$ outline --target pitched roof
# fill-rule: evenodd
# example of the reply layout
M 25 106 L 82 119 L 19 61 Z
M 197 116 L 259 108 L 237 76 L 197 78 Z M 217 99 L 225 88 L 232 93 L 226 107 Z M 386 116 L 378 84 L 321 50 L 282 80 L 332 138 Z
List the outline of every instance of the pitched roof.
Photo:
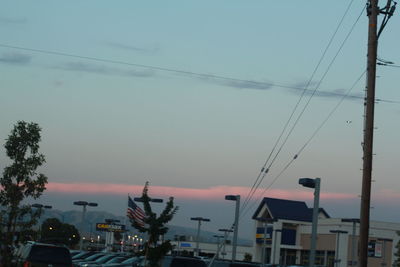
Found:
M 262 201 L 254 214 L 252 218 L 255 219 L 261 216 L 259 214 L 264 205 L 266 205 L 270 214 L 271 218 L 276 220 L 281 219 L 298 221 L 302 221 L 311 222 L 312 220 L 312 209 L 308 208 L 305 202 L 301 201 L 288 200 L 271 198 L 266 197 Z M 327 214 L 324 210 L 323 212 Z

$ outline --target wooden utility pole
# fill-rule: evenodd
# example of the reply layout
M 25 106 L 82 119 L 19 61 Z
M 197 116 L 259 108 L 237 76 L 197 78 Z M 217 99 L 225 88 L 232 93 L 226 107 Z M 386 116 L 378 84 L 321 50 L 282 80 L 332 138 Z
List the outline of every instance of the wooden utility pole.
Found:
M 362 188 L 360 216 L 360 230 L 359 253 L 359 267 L 367 267 L 368 261 L 368 240 L 369 232 L 370 210 L 371 188 L 372 161 L 373 155 L 373 143 L 374 121 L 375 90 L 376 76 L 377 44 L 377 17 L 379 13 L 378 0 L 370 0 L 367 10 L 369 18 L 368 37 L 367 73 L 367 83 L 365 103 L 364 133 L 363 152 L 363 165 Z

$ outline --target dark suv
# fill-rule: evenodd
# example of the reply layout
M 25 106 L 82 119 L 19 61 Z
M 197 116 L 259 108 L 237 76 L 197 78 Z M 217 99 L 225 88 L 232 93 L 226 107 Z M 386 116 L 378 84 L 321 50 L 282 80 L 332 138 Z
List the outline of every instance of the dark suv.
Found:
M 72 267 L 72 262 L 70 253 L 67 248 L 50 244 L 38 243 L 26 243 L 19 251 L 19 252 L 16 256 L 16 266 L 19 267 Z

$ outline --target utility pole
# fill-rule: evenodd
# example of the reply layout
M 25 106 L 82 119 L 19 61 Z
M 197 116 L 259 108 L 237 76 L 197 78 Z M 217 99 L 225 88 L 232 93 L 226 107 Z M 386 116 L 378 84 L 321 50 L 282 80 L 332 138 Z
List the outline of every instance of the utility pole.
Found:
M 368 242 L 369 230 L 370 210 L 371 188 L 372 161 L 373 155 L 373 142 L 374 120 L 375 91 L 376 75 L 377 45 L 378 44 L 377 27 L 378 20 L 377 19 L 379 13 L 378 0 L 370 0 L 367 9 L 369 18 L 368 35 L 367 73 L 367 84 L 365 101 L 364 103 L 365 107 L 363 153 L 363 168 L 361 200 L 360 217 L 359 266 L 362 267 L 367 267 L 368 259 Z
M 199 245 L 200 233 L 201 221 L 208 222 L 211 220 L 206 218 L 200 217 L 192 217 L 191 220 L 196 221 L 198 221 L 197 235 L 196 238 L 196 247 L 195 256 L 199 256 L 200 252 Z

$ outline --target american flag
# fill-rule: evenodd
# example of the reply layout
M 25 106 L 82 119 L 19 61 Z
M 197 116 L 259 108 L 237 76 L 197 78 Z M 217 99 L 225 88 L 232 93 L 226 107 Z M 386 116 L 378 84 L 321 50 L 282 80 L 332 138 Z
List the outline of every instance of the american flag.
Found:
M 145 214 L 143 210 L 138 206 L 136 204 L 130 197 L 129 195 L 128 197 L 128 203 L 127 216 L 135 221 L 141 226 L 143 227 L 144 225 L 144 221 Z

